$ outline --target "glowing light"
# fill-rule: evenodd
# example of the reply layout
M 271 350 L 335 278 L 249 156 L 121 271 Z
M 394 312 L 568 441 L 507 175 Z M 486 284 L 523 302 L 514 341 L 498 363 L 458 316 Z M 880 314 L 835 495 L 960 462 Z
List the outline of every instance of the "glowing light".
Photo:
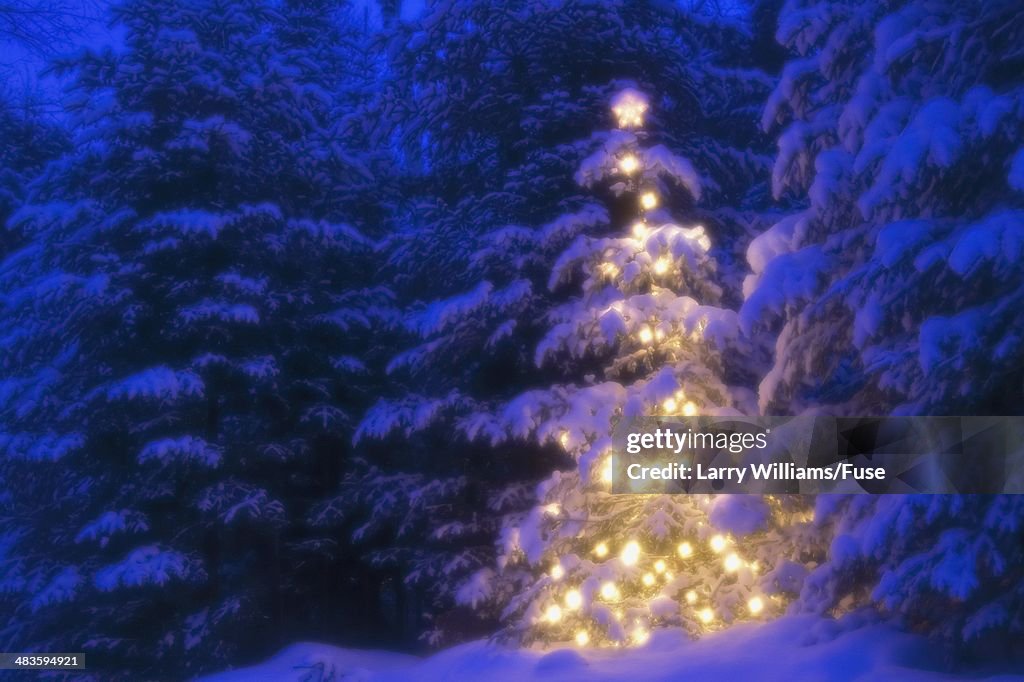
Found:
M 560 433 L 559 437 L 559 441 L 563 448 L 567 448 L 569 443 L 569 438 L 570 436 L 569 431 L 565 430 Z
M 665 582 L 667 582 L 671 581 L 673 577 L 673 573 L 670 571 L 666 571 L 663 575 Z
M 639 339 L 642 343 L 646 345 L 651 343 L 653 339 L 653 335 L 652 330 L 647 326 L 645 326 L 639 330 Z
M 548 515 L 552 516 L 556 516 L 560 513 L 561 509 L 559 503 L 551 503 L 544 506 L 543 511 Z
M 724 567 L 726 571 L 732 573 L 738 571 L 742 565 L 742 561 L 738 555 L 734 553 L 727 555 L 724 561 Z
M 628 566 L 635 565 L 639 559 L 640 553 L 640 545 L 635 541 L 631 541 L 626 544 L 621 553 L 620 557 L 623 563 Z
M 683 416 L 695 416 L 697 413 L 697 406 L 691 401 L 689 401 L 684 404 L 683 409 Z
M 562 616 L 562 610 L 558 605 L 552 604 L 545 610 L 544 619 L 549 623 L 554 624 L 561 620 Z
M 581 593 L 577 589 L 573 589 L 566 593 L 565 600 L 566 607 L 570 610 L 575 610 L 580 608 L 583 602 Z
M 648 587 L 655 585 L 655 576 L 651 573 L 647 573 L 643 575 L 642 580 L 643 584 Z
M 561 564 L 557 563 L 552 566 L 550 574 L 553 579 L 557 581 L 564 577 L 565 572 Z
M 641 645 L 647 642 L 650 636 L 650 632 L 641 626 L 634 629 L 631 635 L 631 638 L 634 644 Z
M 634 223 L 631 229 L 633 236 L 638 239 L 644 239 L 648 234 L 648 228 L 646 224 L 639 221 Z
M 665 257 L 661 257 L 656 260 L 654 264 L 653 269 L 654 273 L 658 275 L 663 275 L 668 271 L 670 264 L 669 259 Z
M 640 164 L 636 156 L 631 154 L 620 159 L 618 166 L 620 171 L 625 174 L 629 175 L 635 172 L 639 168 Z
M 600 265 L 598 269 L 600 274 L 606 277 L 610 278 L 614 278 L 619 272 L 619 268 L 613 263 L 605 262 Z
M 662 329 L 661 328 L 657 328 L 654 333 L 655 335 L 655 340 L 659 341 L 659 342 L 663 340 L 665 335 Z
M 751 614 L 756 615 L 762 611 L 764 607 L 764 601 L 759 597 L 755 596 L 749 600 L 747 605 L 749 610 Z
M 673 414 L 676 412 L 678 405 L 675 399 L 670 397 L 664 401 L 662 405 L 663 409 L 666 414 Z
M 658 196 L 653 192 L 649 191 L 641 194 L 640 201 L 641 207 L 645 210 L 651 210 L 657 207 L 658 203 Z
M 697 599 L 697 593 L 693 590 L 688 590 L 685 594 L 685 599 L 688 604 L 694 604 Z
M 604 600 L 609 601 L 617 600 L 620 594 L 619 590 L 613 582 L 605 582 L 600 589 L 600 595 Z
M 646 99 L 639 93 L 633 90 L 626 90 L 618 95 L 612 102 L 612 112 L 617 118 L 619 127 L 624 128 L 640 127 L 643 123 L 643 116 L 648 107 Z
M 683 542 L 678 545 L 677 552 L 681 558 L 690 558 L 693 554 L 693 549 L 692 545 L 688 542 Z
M 584 630 L 579 630 L 575 635 L 575 641 L 578 646 L 585 646 L 589 643 L 590 639 L 588 632 Z
M 665 572 L 666 568 L 666 564 L 664 560 L 658 559 L 654 564 L 654 569 L 656 573 L 661 573 Z
M 613 471 L 612 460 L 610 456 L 606 462 L 601 471 L 601 479 L 603 483 L 610 484 L 613 482 Z
M 707 624 L 711 623 L 714 619 L 715 615 L 712 609 L 708 607 L 704 607 L 706 608 L 701 609 L 697 614 L 702 623 Z
M 594 553 L 600 558 L 606 557 L 609 551 L 607 544 L 602 542 L 595 546 Z
M 710 540 L 710 546 L 713 552 L 717 553 L 721 553 L 726 548 L 727 544 L 726 538 L 722 535 L 714 535 Z

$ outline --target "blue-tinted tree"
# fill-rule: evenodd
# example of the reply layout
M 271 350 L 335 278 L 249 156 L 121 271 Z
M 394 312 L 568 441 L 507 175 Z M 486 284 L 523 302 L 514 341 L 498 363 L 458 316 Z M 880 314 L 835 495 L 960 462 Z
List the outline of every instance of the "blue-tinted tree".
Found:
M 494 571 L 503 517 L 524 513 L 537 503 L 535 484 L 554 469 L 576 466 L 551 435 L 522 434 L 516 439 L 483 438 L 472 424 L 527 388 L 580 381 L 602 368 L 594 358 L 548 358 L 536 349 L 556 313 L 582 280 L 556 263 L 573 241 L 619 233 L 634 216 L 635 202 L 624 196 L 596 199 L 573 178 L 582 162 L 606 143 L 607 109 L 610 96 L 628 83 L 657 93 L 651 142 L 689 159 L 701 171 L 702 204 L 682 185 L 666 184 L 663 200 L 714 235 L 716 279 L 692 278 L 705 300 L 738 305 L 741 274 L 736 265 L 749 234 L 760 231 L 766 186 L 755 179 L 766 176 L 770 160 L 754 127 L 760 100 L 767 94 L 768 78 L 744 61 L 749 37 L 741 25 L 695 17 L 677 7 L 641 2 L 496 5 L 466 1 L 430 3 L 419 22 L 395 28 L 388 81 L 378 104 L 395 131 L 389 139 L 410 172 L 401 180 L 408 201 L 388 242 L 389 261 L 401 300 L 410 302 L 398 353 L 390 365 L 397 397 L 379 402 L 361 426 L 362 443 L 378 438 L 388 454 L 363 476 L 350 478 L 338 506 L 349 510 L 348 495 L 362 496 L 369 512 L 357 532 L 373 548 L 372 561 L 391 565 L 429 597 L 431 610 L 444 610 L 458 600 L 488 627 L 495 624 L 511 591 L 474 596 L 481 572 Z M 752 384 L 758 356 L 751 351 L 723 370 L 732 385 Z M 453 614 L 433 632 L 440 638 L 459 635 Z M 323 523 L 342 518 L 324 507 Z M 551 277 L 554 269 L 565 270 L 567 281 Z
M 802 207 L 756 239 L 747 254 L 754 273 L 747 282 L 742 318 L 748 328 L 777 332 L 774 366 L 760 385 L 760 405 L 767 412 L 794 414 L 810 408 L 849 414 L 1020 414 L 1024 350 L 1024 271 L 1020 258 L 1024 242 L 1024 54 L 1020 49 L 1024 19 L 1019 3 L 991 0 L 968 4 L 911 0 L 854 3 L 792 1 L 783 8 L 777 37 L 792 53 L 764 113 L 764 126 L 780 136 L 772 183 L 776 197 L 802 202 Z M 836 533 L 829 560 L 805 590 L 805 602 L 819 609 L 845 608 L 872 598 L 909 624 L 939 632 L 955 643 L 1019 637 L 1024 590 L 1021 547 L 1022 508 L 1016 497 L 951 497 L 822 499 L 817 520 Z
M 156 2 L 131 0 L 112 10 L 125 35 L 125 49 L 87 52 L 63 64 L 74 81 L 74 150 L 48 166 L 30 202 L 10 222 L 31 241 L 3 263 L 0 422 L 1 533 L 9 544 L 0 556 L 6 609 L 0 639 L 5 650 L 86 651 L 97 679 L 172 677 L 274 645 L 304 594 L 295 576 L 331 539 L 307 532 L 303 519 L 310 500 L 339 477 L 355 420 L 365 400 L 365 359 L 353 352 L 370 346 L 368 326 L 387 309 L 388 294 L 371 286 L 372 244 L 345 200 L 373 184 L 368 164 L 329 126 L 334 105 L 320 84 L 315 61 L 275 37 L 276 11 L 258 0 Z M 354 208 L 372 199 L 362 192 Z

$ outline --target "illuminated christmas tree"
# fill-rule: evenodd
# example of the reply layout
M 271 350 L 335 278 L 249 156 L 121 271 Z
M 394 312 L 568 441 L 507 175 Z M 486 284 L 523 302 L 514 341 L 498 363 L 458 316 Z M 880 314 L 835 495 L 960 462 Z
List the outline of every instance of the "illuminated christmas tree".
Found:
M 599 149 L 584 161 L 575 177 L 581 185 L 607 194 L 611 219 L 626 215 L 622 228 L 605 236 L 580 235 L 557 261 L 549 286 L 576 286 L 578 293 L 550 314 L 551 329 L 538 346 L 535 361 L 588 369 L 583 379 L 521 394 L 496 413 L 477 415 L 468 431 L 496 443 L 530 438 L 559 444 L 577 465 L 555 473 L 540 486 L 537 507 L 506 525 L 499 572 L 482 572 L 462 595 L 468 602 L 514 591 L 505 611 L 516 637 L 528 642 L 574 642 L 581 646 L 642 644 L 656 626 L 680 626 L 695 636 L 741 620 L 769 618 L 779 614 L 799 588 L 806 568 L 790 558 L 808 539 L 809 511 L 797 498 L 690 495 L 611 495 L 611 431 L 620 420 L 646 415 L 740 414 L 745 392 L 725 381 L 727 363 L 748 351 L 734 312 L 719 306 L 723 296 L 710 233 L 700 224 L 677 224 L 667 207 L 700 199 L 702 180 L 692 163 L 659 144 L 649 144 L 643 126 L 650 105 L 643 93 L 627 88 L 612 100 L 617 129 L 599 134 Z M 495 588 L 502 580 L 521 581 L 515 590 Z

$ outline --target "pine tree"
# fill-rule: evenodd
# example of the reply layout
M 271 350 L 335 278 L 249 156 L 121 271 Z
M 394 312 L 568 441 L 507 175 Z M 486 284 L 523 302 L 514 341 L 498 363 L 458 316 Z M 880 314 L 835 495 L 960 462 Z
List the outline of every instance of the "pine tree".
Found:
M 1021 265 L 1024 74 L 1024 16 L 1018 3 L 987 0 L 969 5 L 922 0 L 878 1 L 859 3 L 790 1 L 782 13 L 777 37 L 792 54 L 763 114 L 765 128 L 779 131 L 779 152 L 773 173 L 774 195 L 803 205 L 755 240 L 747 254 L 753 269 L 741 318 L 748 329 L 768 329 L 778 334 L 773 367 L 760 385 L 760 404 L 766 411 L 793 415 L 810 408 L 844 414 L 1021 414 L 1024 269 Z M 817 610 L 847 609 L 872 600 L 913 628 L 934 631 L 955 645 L 1020 639 L 1024 583 L 1020 539 L 1024 508 L 1012 496 L 886 497 L 821 498 L 816 516 L 823 532 L 835 534 L 827 562 L 810 579 L 802 601 Z
M 11 222 L 31 240 L 0 269 L 4 325 L 0 390 L 0 529 L 4 615 L 0 643 L 3 650 L 86 651 L 97 680 L 184 676 L 276 646 L 290 619 L 317 620 L 320 603 L 298 589 L 300 572 L 328 541 L 303 523 L 309 500 L 338 480 L 356 416 L 365 402 L 366 359 L 353 351 L 371 346 L 369 328 L 390 303 L 387 292 L 369 287 L 373 243 L 344 219 L 343 181 L 369 172 L 342 137 L 321 145 L 332 105 L 292 48 L 275 41 L 273 8 L 262 2 L 128 0 L 113 11 L 125 34 L 125 50 L 84 53 L 65 64 L 75 81 L 76 144 L 68 154 L 48 166 L 31 203 L 17 211 Z
M 646 144 L 642 124 L 649 101 L 635 90 L 623 90 L 612 103 L 620 129 L 599 136 L 601 143 L 575 175 L 580 185 L 608 192 L 609 200 L 635 206 L 637 218 L 606 237 L 579 236 L 560 256 L 551 277 L 552 286 L 568 284 L 580 292 L 548 315 L 552 327 L 536 348 L 538 365 L 557 360 L 564 366 L 576 364 L 589 370 L 580 382 L 558 384 L 519 395 L 493 415 L 479 415 L 466 427 L 493 442 L 526 439 L 558 443 L 577 465 L 555 473 L 540 486 L 538 506 L 506 525 L 500 574 L 480 576 L 476 598 L 487 599 L 491 581 L 523 581 L 505 612 L 514 619 L 513 630 L 527 641 L 576 641 L 577 645 L 644 643 L 653 626 L 680 625 L 695 636 L 740 620 L 777 615 L 794 592 L 805 569 L 787 556 L 799 558 L 798 545 L 806 537 L 806 510 L 796 498 L 609 494 L 611 434 L 618 421 L 644 415 L 736 414 L 744 394 L 724 382 L 725 357 L 746 353 L 735 312 L 719 307 L 721 292 L 709 234 L 702 225 L 677 225 L 668 209 L 673 185 L 700 199 L 702 179 L 691 162 L 660 145 Z
M 692 158 L 705 171 L 700 208 L 685 190 L 674 190 L 670 198 L 722 236 L 717 256 L 726 286 L 717 295 L 739 303 L 739 259 L 748 235 L 760 230 L 762 190 L 750 190 L 750 178 L 767 172 L 769 159 L 751 121 L 770 81 L 762 74 L 744 66 L 746 35 L 742 27 L 695 18 L 678 7 L 644 2 L 499 5 L 462 0 L 430 4 L 420 22 L 396 27 L 380 112 L 393 124 L 392 146 L 408 170 L 401 183 L 408 200 L 386 245 L 398 297 L 409 308 L 390 370 L 395 383 L 392 395 L 373 408 L 359 429 L 363 447 L 383 451 L 364 477 L 350 478 L 345 489 L 366 501 L 365 525 L 350 518 L 373 561 L 391 568 L 409 587 L 409 600 L 423 594 L 429 612 L 452 612 L 431 631 L 436 640 L 469 635 L 469 628 L 454 634 L 452 621 L 477 619 L 478 633 L 496 623 L 511 592 L 470 608 L 478 571 L 494 571 L 495 540 L 506 514 L 522 512 L 533 505 L 535 484 L 557 468 L 574 466 L 563 450 L 545 439 L 491 444 L 468 425 L 526 389 L 584 375 L 579 363 L 535 365 L 535 346 L 547 331 L 547 314 L 567 300 L 569 289 L 548 290 L 552 267 L 579 234 L 606 235 L 631 205 L 595 202 L 572 178 L 576 168 L 602 141 L 579 133 L 602 126 L 609 96 L 630 81 L 641 87 L 665 86 L 659 97 L 659 142 Z M 757 371 L 736 361 L 725 370 L 750 379 Z M 324 523 L 340 522 L 340 515 L 326 514 Z

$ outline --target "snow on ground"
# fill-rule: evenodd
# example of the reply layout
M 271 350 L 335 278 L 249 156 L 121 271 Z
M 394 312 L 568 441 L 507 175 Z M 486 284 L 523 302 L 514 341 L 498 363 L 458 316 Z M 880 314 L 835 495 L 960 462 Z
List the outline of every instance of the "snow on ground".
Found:
M 1024 668 L 1017 674 L 995 671 L 953 674 L 940 672 L 945 652 L 922 638 L 876 624 L 859 627 L 815 616 L 788 616 L 767 624 L 742 624 L 695 641 L 687 640 L 680 630 L 657 630 L 645 646 L 626 650 L 555 648 L 544 651 L 506 648 L 481 641 L 461 645 L 424 658 L 389 652 L 342 649 L 326 645 L 303 643 L 290 646 L 264 664 L 202 678 L 201 682 L 324 682 L 340 680 L 366 682 L 414 682 L 480 680 L 488 682 L 557 681 L 681 681 L 748 680 L 818 682 L 893 680 L 908 682 L 923 680 L 1024 680 Z

